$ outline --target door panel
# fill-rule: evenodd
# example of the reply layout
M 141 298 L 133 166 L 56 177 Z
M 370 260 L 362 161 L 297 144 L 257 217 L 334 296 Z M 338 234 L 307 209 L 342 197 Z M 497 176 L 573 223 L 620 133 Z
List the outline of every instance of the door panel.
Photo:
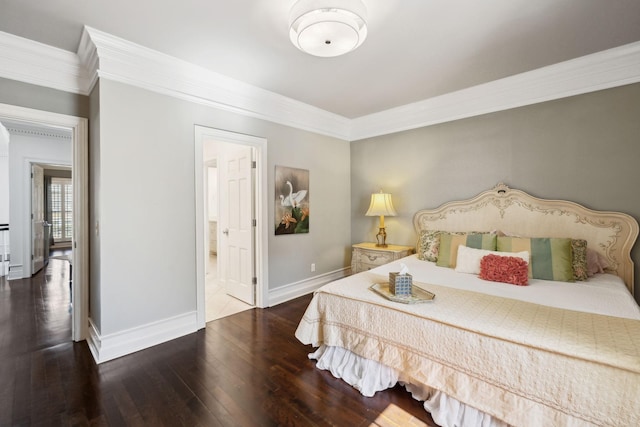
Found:
M 43 268 L 45 257 L 45 250 L 49 250 L 45 243 L 44 229 L 45 230 L 44 224 L 45 220 L 44 215 L 44 179 L 43 168 L 37 165 L 32 165 L 32 201 L 31 206 L 32 226 L 32 267 L 31 274 L 33 275 Z
M 255 305 L 255 291 L 253 281 L 255 268 L 253 244 L 254 240 L 253 211 L 253 190 L 252 147 L 237 145 L 231 145 L 225 151 L 222 177 L 226 191 L 226 202 L 222 208 L 224 212 L 223 219 L 223 233 L 222 238 L 225 252 L 224 261 L 225 287 L 228 294 L 251 305 Z

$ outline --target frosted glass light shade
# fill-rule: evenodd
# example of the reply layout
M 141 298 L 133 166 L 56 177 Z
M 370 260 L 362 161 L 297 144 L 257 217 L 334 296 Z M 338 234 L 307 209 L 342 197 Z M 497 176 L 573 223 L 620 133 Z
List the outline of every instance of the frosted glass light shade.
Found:
M 365 215 L 368 216 L 393 216 L 398 215 L 393 205 L 392 201 L 391 194 L 381 192 L 372 194 L 371 199 L 370 205 Z
M 367 35 L 366 16 L 366 8 L 361 0 L 299 0 L 291 7 L 290 18 L 290 39 L 297 48 L 312 55 L 322 57 L 335 57 L 349 52 L 360 46 L 364 41 Z

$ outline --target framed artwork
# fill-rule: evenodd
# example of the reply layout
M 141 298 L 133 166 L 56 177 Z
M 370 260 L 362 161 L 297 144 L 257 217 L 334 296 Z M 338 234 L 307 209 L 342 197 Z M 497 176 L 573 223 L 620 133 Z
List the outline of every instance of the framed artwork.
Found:
M 307 170 L 280 166 L 275 166 L 275 235 L 290 234 L 309 233 L 309 202 L 310 198 L 309 189 L 309 171 Z

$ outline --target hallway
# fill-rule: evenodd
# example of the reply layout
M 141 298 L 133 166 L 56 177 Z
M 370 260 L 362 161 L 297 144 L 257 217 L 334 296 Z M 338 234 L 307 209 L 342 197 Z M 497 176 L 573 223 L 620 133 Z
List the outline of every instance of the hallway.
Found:
M 56 259 L 51 259 L 46 267 L 31 278 L 8 281 L 5 276 L 0 278 L 0 357 L 20 354 L 31 351 L 35 348 L 44 348 L 71 341 L 71 314 L 69 310 L 70 299 L 69 278 L 69 265 L 67 261 Z M 63 254 L 52 252 L 52 256 Z M 0 364 L 0 370 L 4 366 Z

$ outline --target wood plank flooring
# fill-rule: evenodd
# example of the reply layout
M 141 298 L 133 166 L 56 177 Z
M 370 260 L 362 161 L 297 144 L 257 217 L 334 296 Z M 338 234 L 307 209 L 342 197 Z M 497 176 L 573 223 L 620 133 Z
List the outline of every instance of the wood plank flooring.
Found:
M 71 321 L 69 311 L 68 268 L 64 261 L 51 260 L 47 268 L 30 279 L 9 281 L 0 278 L 0 426 L 371 426 L 435 426 L 429 414 L 403 388 L 397 387 L 368 398 L 329 373 L 315 368 L 315 362 L 306 357 L 312 348 L 300 344 L 292 335 L 311 297 L 307 296 L 267 309 L 254 309 L 208 323 L 206 329 L 182 338 L 99 365 L 95 364 L 85 343 L 71 343 Z

